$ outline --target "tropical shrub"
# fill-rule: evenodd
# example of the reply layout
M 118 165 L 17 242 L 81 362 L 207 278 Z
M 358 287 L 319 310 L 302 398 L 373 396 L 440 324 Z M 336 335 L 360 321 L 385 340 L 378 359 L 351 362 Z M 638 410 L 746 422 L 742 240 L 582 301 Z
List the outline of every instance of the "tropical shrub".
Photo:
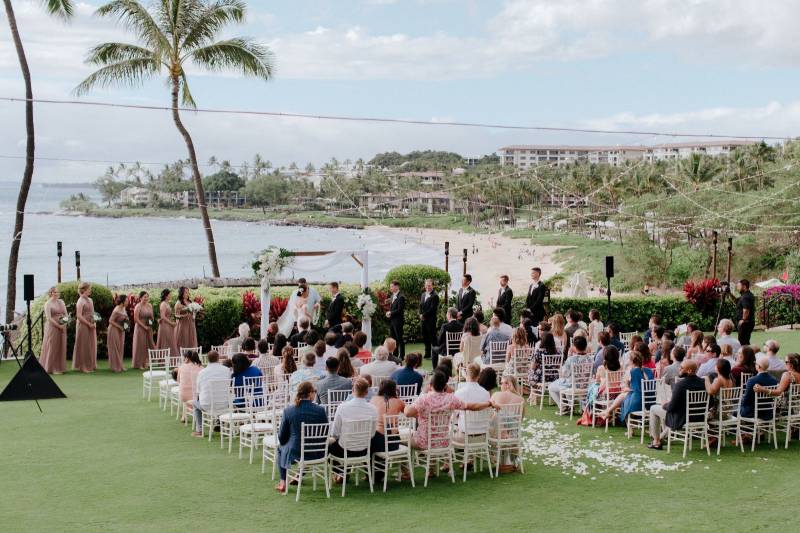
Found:
M 783 286 L 775 287 L 765 290 L 762 294 L 764 305 L 760 306 L 758 318 L 761 323 L 769 322 L 768 326 L 782 325 L 800 322 L 800 284 L 789 284 Z
M 720 296 L 718 290 L 721 286 L 720 281 L 715 278 L 708 278 L 698 281 L 688 280 L 685 282 L 683 290 L 686 300 L 702 313 L 709 313 L 715 310 L 718 304 Z

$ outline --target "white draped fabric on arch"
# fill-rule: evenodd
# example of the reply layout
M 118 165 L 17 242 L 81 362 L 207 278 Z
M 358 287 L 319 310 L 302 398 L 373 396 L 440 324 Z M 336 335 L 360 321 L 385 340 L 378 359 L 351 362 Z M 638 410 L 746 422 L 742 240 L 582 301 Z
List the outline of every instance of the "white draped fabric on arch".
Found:
M 361 268 L 361 285 L 362 289 L 368 288 L 368 250 L 359 250 L 357 251 L 304 251 L 292 252 L 292 267 L 305 273 L 311 273 L 327 271 L 344 261 L 355 261 Z M 261 278 L 261 331 L 262 338 L 266 336 L 269 319 L 269 312 L 271 300 L 271 287 L 270 280 L 266 277 Z M 286 311 L 279 319 L 279 328 L 283 330 L 294 326 L 293 304 L 298 296 L 293 292 Z M 320 301 L 320 297 L 316 290 L 310 288 L 307 306 L 307 311 L 310 316 L 314 316 L 314 305 Z M 367 335 L 367 343 L 366 348 L 371 349 L 371 318 L 363 317 L 361 330 Z

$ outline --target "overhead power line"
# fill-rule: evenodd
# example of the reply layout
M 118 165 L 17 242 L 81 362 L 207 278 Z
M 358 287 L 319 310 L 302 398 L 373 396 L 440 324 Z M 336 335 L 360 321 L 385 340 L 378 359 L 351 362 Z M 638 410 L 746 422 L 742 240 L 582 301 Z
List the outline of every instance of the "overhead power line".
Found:
M 628 130 L 612 130 L 530 125 L 518 125 L 455 121 L 439 122 L 439 121 L 360 116 L 300 113 L 268 111 L 198 108 L 179 108 L 180 111 L 198 113 L 239 115 L 338 121 L 384 123 L 414 125 L 460 127 L 513 130 L 618 135 L 640 135 L 676 138 L 712 138 L 737 140 L 770 140 L 781 141 L 791 138 L 788 136 L 748 135 L 730 135 L 710 133 L 663 132 Z M 172 111 L 172 107 L 140 104 L 129 104 L 83 100 L 49 99 L 29 99 L 17 97 L 0 96 L 0 100 L 11 102 L 32 102 L 40 104 L 72 105 L 162 111 Z

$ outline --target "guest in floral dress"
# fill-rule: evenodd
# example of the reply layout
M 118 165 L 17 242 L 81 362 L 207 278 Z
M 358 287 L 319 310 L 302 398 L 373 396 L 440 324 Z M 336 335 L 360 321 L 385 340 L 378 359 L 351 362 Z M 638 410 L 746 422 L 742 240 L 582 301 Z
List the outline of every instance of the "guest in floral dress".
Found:
M 536 350 L 534 352 L 528 378 L 528 383 L 533 384 L 542 382 L 542 374 L 543 370 L 542 363 L 542 357 L 545 355 L 560 355 L 555 344 L 554 337 L 551 333 L 546 332 L 541 339 Z M 550 382 L 558 378 L 558 371 L 551 371 L 546 377 L 546 382 Z

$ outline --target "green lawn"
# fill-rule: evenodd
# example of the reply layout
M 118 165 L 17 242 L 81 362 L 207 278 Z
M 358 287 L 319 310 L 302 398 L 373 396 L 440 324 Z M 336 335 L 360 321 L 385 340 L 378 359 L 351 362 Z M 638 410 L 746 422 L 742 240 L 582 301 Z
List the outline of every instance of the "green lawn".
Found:
M 257 466 L 219 449 L 219 442 L 193 439 L 188 429 L 157 408 L 157 403 L 141 401 L 141 376 L 136 371 L 114 376 L 103 367 L 95 375 L 67 374 L 56 378 L 69 399 L 41 401 L 45 413 L 40 415 L 32 402 L 0 403 L 3 451 L 0 473 L 0 517 L 3 531 L 194 531 L 313 530 L 421 531 L 572 530 L 718 530 L 786 529 L 795 522 L 791 495 L 796 494 L 800 444 L 792 443 L 788 452 L 760 445 L 754 454 L 724 448 L 720 459 L 698 451 L 691 452 L 682 470 L 651 476 L 624 473 L 586 460 L 591 472 L 587 476 L 564 474 L 560 466 L 545 466 L 541 459 L 526 463 L 526 474 L 505 475 L 494 481 L 485 474 L 471 474 L 466 484 L 435 478 L 427 489 L 390 483 L 389 494 L 371 493 L 364 486 L 350 487 L 344 500 L 336 492 L 326 501 L 323 491 L 305 491 L 299 503 L 275 493 L 269 475 L 262 476 Z M 607 440 L 626 454 L 641 454 L 670 463 L 681 461 L 680 452 L 650 452 L 615 427 L 606 435 L 601 430 L 578 428 L 546 409 L 530 409 L 527 416 L 557 423 L 558 432 L 579 435 L 581 446 L 595 446 Z M 0 385 L 8 382 L 17 365 L 5 362 L 0 365 Z

